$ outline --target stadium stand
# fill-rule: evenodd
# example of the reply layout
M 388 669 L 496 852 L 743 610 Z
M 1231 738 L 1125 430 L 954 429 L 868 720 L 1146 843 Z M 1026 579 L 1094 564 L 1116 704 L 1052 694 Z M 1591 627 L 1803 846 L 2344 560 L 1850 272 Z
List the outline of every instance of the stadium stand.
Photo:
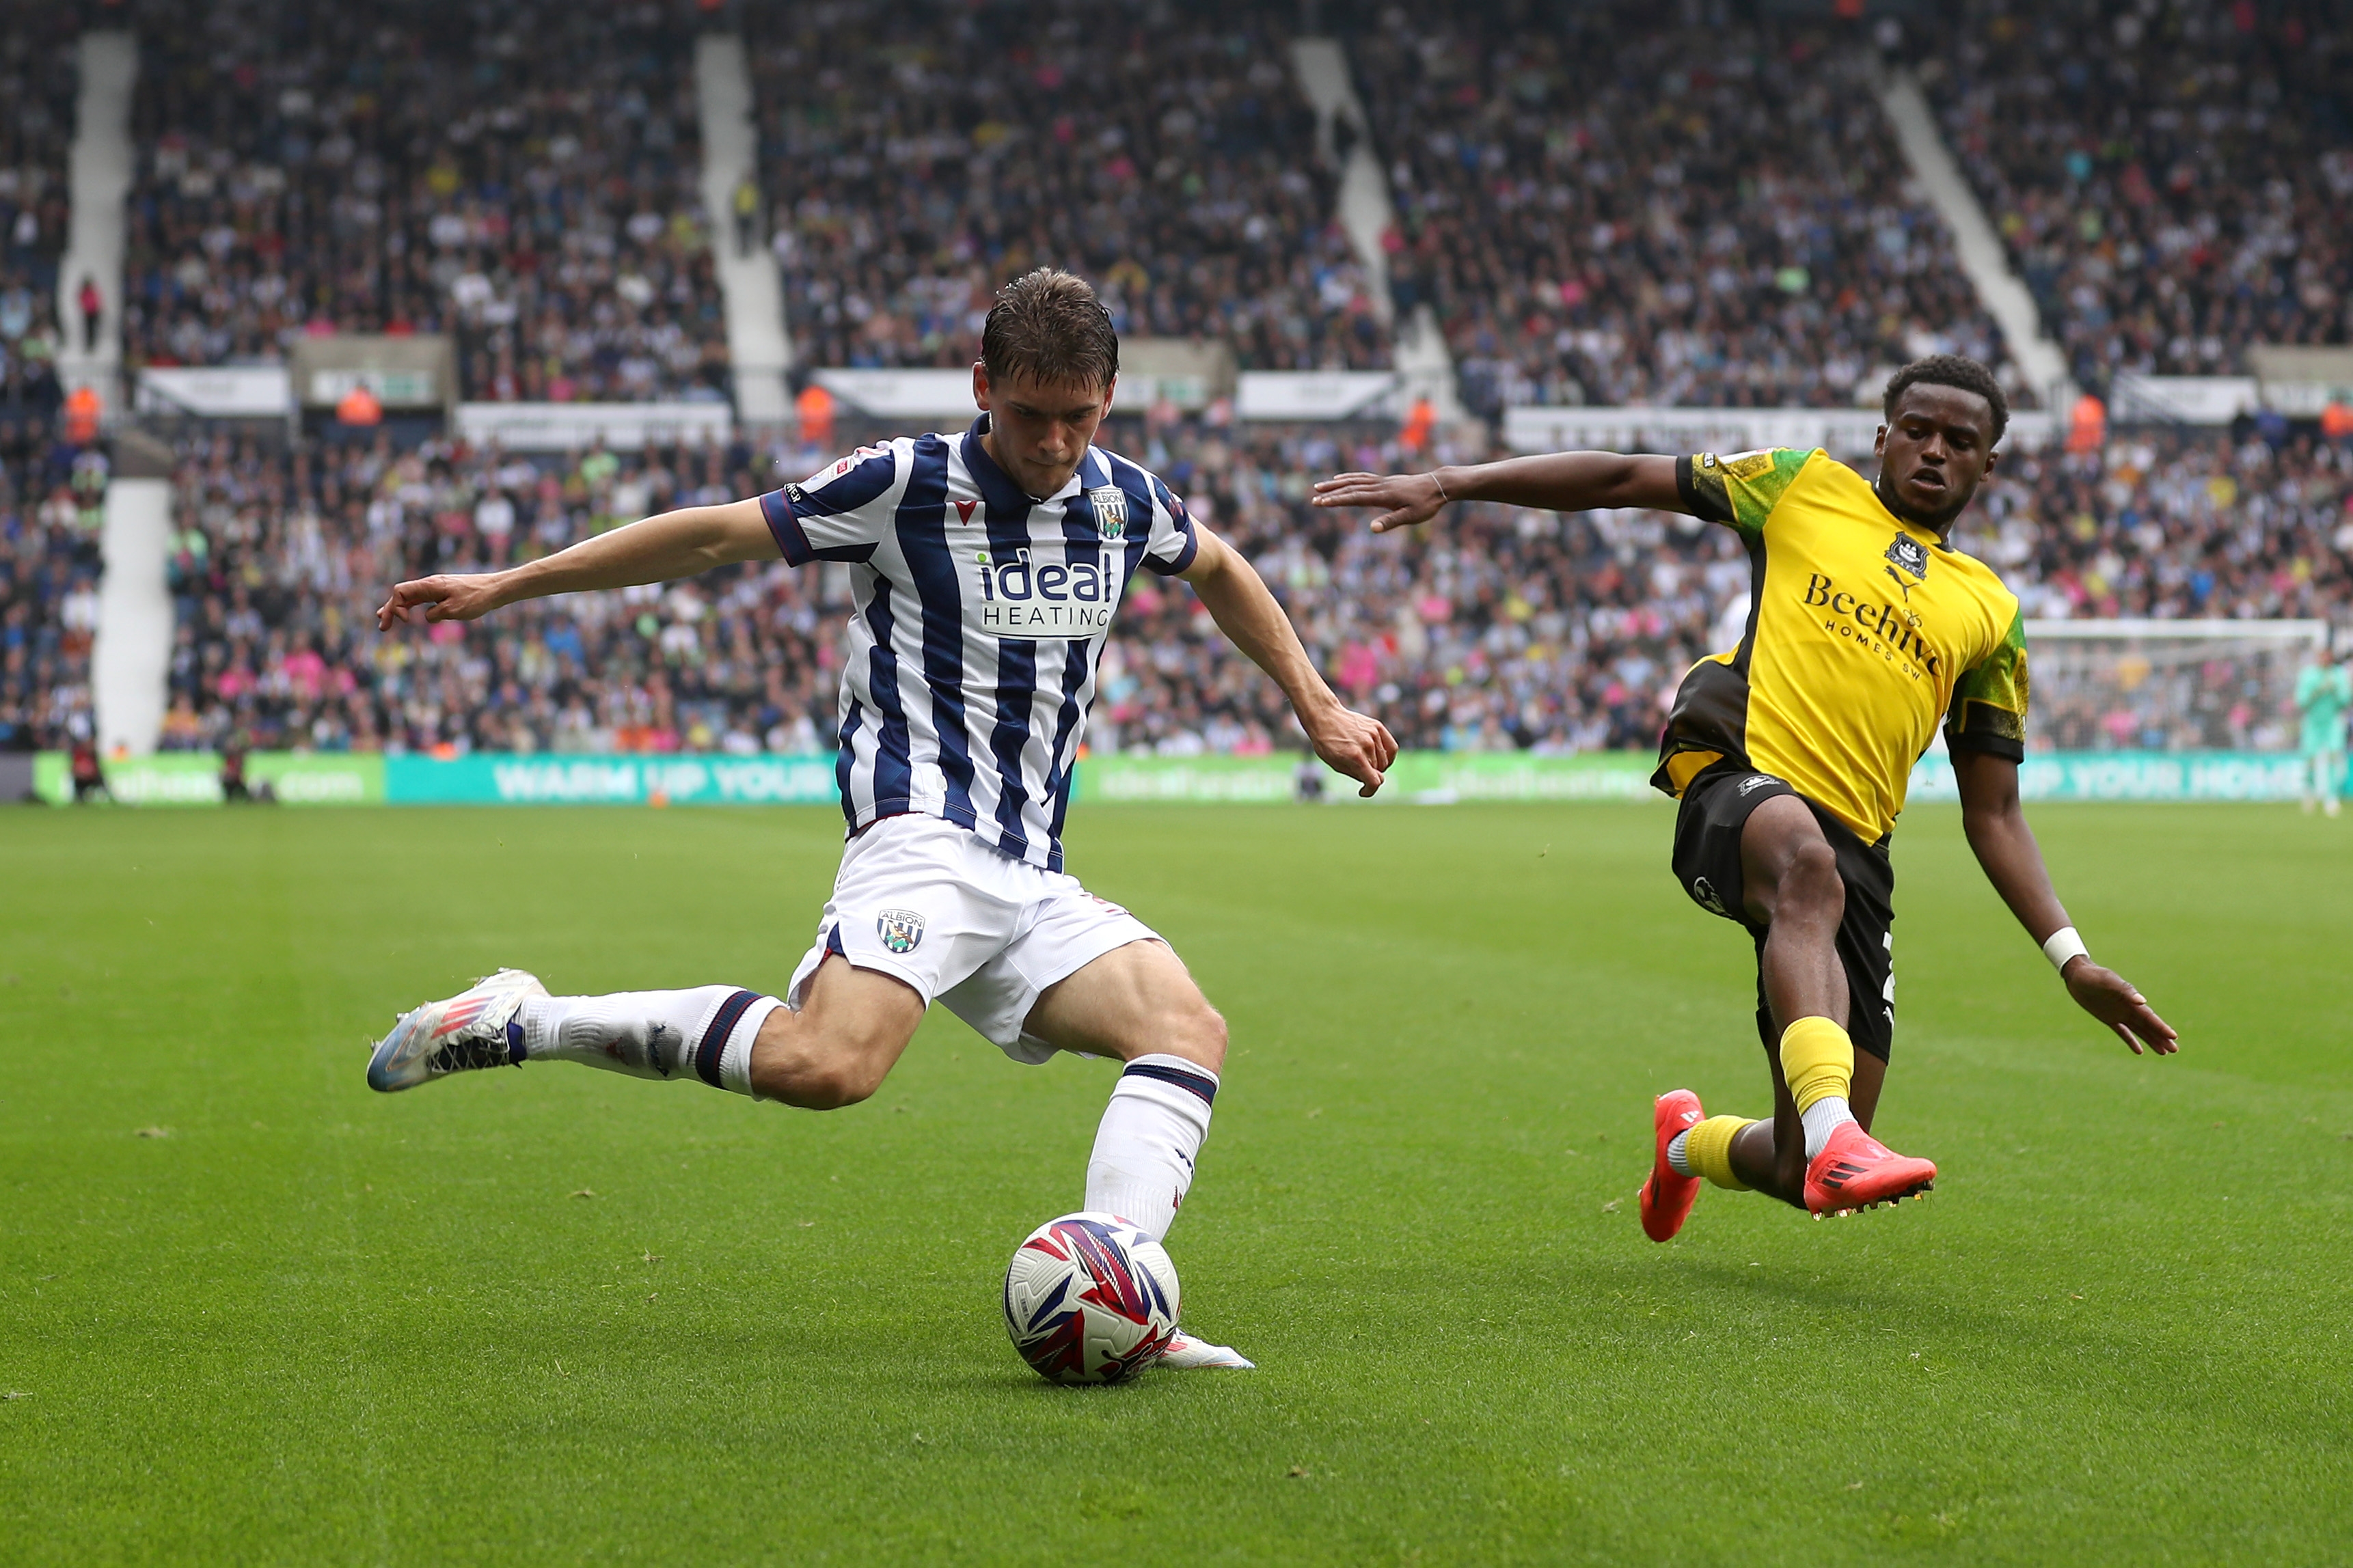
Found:
M 723 386 L 723 352 L 692 180 L 695 128 L 684 10 L 628 9 L 602 31 L 534 3 L 464 21 L 400 4 L 367 17 L 269 0 L 211 10 L 146 0 L 132 258 L 134 358 L 266 359 L 318 327 L 456 331 L 476 396 L 693 395 Z M 1874 397 L 1886 366 L 1934 348 L 2000 355 L 1932 216 L 1915 200 L 1850 43 L 1773 26 L 1660 32 L 1626 9 L 1577 8 L 1557 33 L 1510 27 L 1484 14 L 1386 17 L 1350 45 L 1402 216 L 1393 274 L 1401 304 L 1435 303 L 1481 413 L 1516 400 L 1843 405 Z M 1381 365 L 1389 350 L 1341 237 L 1277 26 L 1240 8 L 1196 12 L 1183 29 L 1140 11 L 1058 8 L 1024 31 L 985 6 L 923 10 L 845 0 L 751 17 L 761 135 L 765 207 L 802 358 L 827 365 L 963 365 L 997 280 L 1044 259 L 1098 278 L 1130 334 L 1222 336 L 1246 368 Z M 829 744 L 846 584 L 839 569 L 739 568 L 688 584 L 515 606 L 486 623 L 375 633 L 370 612 L 397 577 L 518 560 L 669 504 L 770 489 L 833 455 L 785 444 L 515 456 L 440 438 L 422 448 L 198 435 L 181 449 L 172 578 L 179 619 L 166 745 L 445 750 L 821 750 Z M 1336 684 L 1414 747 L 1566 751 L 1651 744 L 1667 693 L 1690 661 L 1736 635 L 1749 568 L 1728 535 L 1663 515 L 1460 508 L 1439 533 L 1380 541 L 1305 503 L 1312 480 L 1340 468 L 1425 466 L 1391 425 L 1256 426 L 1155 416 L 1105 437 L 1157 468 L 1264 572 Z M 2087 450 L 2015 451 L 1961 542 L 2000 565 L 2032 616 L 2342 616 L 2353 612 L 2353 447 L 2270 426 L 2234 432 L 2116 429 Z M 1169 754 L 1264 752 L 1298 743 L 1277 691 L 1226 647 L 1181 584 L 1138 580 L 1106 656 L 1095 745 Z M 8 492 L 5 723 L 52 744 L 76 711 L 74 627 L 96 569 L 69 452 L 26 419 L 0 423 Z M 2034 744 L 2104 745 L 2099 717 L 2054 715 Z M 2308 234 L 2284 280 L 2337 241 Z
M 0 421 L 0 750 L 58 749 L 90 736 L 90 655 L 98 618 L 99 540 L 107 473 L 104 457 L 54 442 L 40 421 Z
M 544 549 L 647 510 L 773 483 L 774 454 L 657 448 L 623 457 L 596 450 L 540 464 L 438 447 L 403 456 L 384 446 L 274 458 L 216 441 L 189 456 L 179 479 L 185 531 L 175 563 L 183 624 L 167 743 L 387 747 L 410 750 L 823 750 L 829 742 L 845 584 L 818 572 L 745 567 L 679 586 L 533 604 L 469 626 L 375 633 L 367 614 L 395 578 Z M 1412 746 L 1453 750 L 1643 748 L 1654 742 L 1662 699 L 1694 658 L 1732 643 L 1746 605 L 1749 565 L 1727 532 L 1659 513 L 1554 514 L 1490 506 L 1459 508 L 1443 531 L 1394 541 L 1305 505 L 1309 484 L 1337 468 L 1399 466 L 1408 456 L 1372 427 L 1219 429 L 1190 422 L 1134 442 L 1265 574 L 1335 683 Z M 2353 448 L 2312 441 L 2124 431 L 2105 452 L 2018 454 L 1960 542 L 2000 566 L 2031 616 L 2341 616 L 2353 611 Z M 1278 691 L 1223 643 L 1183 584 L 1138 579 L 1106 656 L 1095 747 L 1176 755 L 1264 752 L 1298 743 Z M 2063 743 L 2109 745 L 2087 720 Z
M 71 17 L 14 7 L 0 26 L 0 97 L 10 109 L 0 120 L 0 750 L 58 748 L 89 735 L 89 651 L 96 617 L 97 528 L 105 477 L 102 461 L 76 466 L 76 452 L 56 441 L 57 423 L 64 396 L 56 364 L 62 342 L 55 304 L 69 213 L 67 176 L 77 81 Z
M 2292 0 L 2258 6 L 2007 5 L 1978 0 L 1953 33 L 1955 68 L 1927 79 L 1947 134 L 2082 384 L 2100 387 L 2118 370 L 2165 374 L 2235 374 L 2249 343 L 2345 343 L 2353 333 L 2353 244 L 2343 218 L 2353 195 L 2353 22 L 2342 5 Z
M 853 3 L 758 11 L 751 47 L 774 241 L 786 279 L 786 313 L 803 363 L 830 366 L 965 366 L 976 359 L 978 325 L 994 288 L 1038 263 L 1064 264 L 1098 280 L 1124 334 L 1225 339 L 1244 368 L 1295 370 L 1386 366 L 1388 342 L 1335 216 L 1333 177 L 1314 156 L 1313 116 L 1291 77 L 1281 26 L 1247 5 L 1187 6 L 1186 24 L 1149 26 L 1136 8 L 1058 4 L 1021 6 Z
M 1407 301 L 1427 297 L 1436 305 L 1461 375 L 1465 404 L 1489 418 L 1511 403 L 1835 405 L 1872 401 L 1889 369 L 1927 352 L 1960 352 L 2005 366 L 2000 332 L 1978 308 L 1935 214 L 1914 196 L 1854 42 L 1769 25 L 1669 27 L 1650 6 L 1565 7 L 1551 32 L 1480 8 L 1393 8 L 1351 47 L 1361 91 L 1387 161 L 1403 231 L 1394 272 Z M 2032 401 L 2012 370 L 2003 370 L 2018 401 Z
M 402 453 L 387 441 L 279 454 L 217 437 L 185 450 L 175 482 L 182 531 L 170 563 L 179 623 L 164 745 L 405 750 L 819 750 L 831 707 L 832 635 L 847 600 L 828 605 L 835 625 L 818 636 L 819 575 L 746 567 L 673 586 L 533 603 L 488 622 L 375 632 L 372 612 L 389 583 L 435 570 L 471 570 L 544 552 L 664 507 L 730 499 L 758 488 L 746 449 L 650 447 L 625 457 L 596 447 L 557 463 L 435 443 Z
M 560 401 L 724 395 L 725 337 L 695 184 L 698 157 L 687 27 L 665 7 L 589 8 L 530 0 L 485 10 L 412 4 L 354 9 L 279 0 L 149 0 L 136 14 L 143 61 L 136 119 L 140 159 L 132 206 L 126 356 L 132 365 L 277 363 L 302 332 L 454 332 L 468 397 Z

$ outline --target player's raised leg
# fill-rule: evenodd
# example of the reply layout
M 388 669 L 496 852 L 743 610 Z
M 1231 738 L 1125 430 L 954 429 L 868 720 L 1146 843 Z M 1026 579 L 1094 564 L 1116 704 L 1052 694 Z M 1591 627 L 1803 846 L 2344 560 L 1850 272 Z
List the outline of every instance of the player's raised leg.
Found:
M 1847 1027 L 1852 998 L 1838 945 L 1848 893 L 1836 856 L 1812 810 L 1797 795 L 1780 795 L 1762 802 L 1750 815 L 1741 833 L 1743 894 L 1748 915 L 1767 931 L 1760 951 L 1760 987 L 1778 1037 L 1773 1062 L 1777 1103 L 1774 1122 L 1737 1129 L 1722 1143 L 1732 1177 L 1817 1214 L 1863 1207 L 1923 1191 L 1936 1175 L 1933 1163 L 1897 1155 L 1870 1137 L 1852 1107 L 1858 1056 Z M 1873 1061 L 1871 1100 L 1874 1107 L 1885 1064 Z M 1714 1155 L 1715 1140 L 1696 1140 Z
M 1227 1027 L 1171 948 L 1158 940 L 1134 941 L 1103 953 L 1043 991 L 1024 1022 L 1023 1034 L 1065 1050 L 1113 1058 L 1125 1064 L 1101 1121 L 1087 1172 L 1085 1209 L 1118 1215 L 1155 1238 L 1164 1237 L 1191 1185 L 1200 1149 L 1208 1131 L 1227 1046 Z M 1180 1369 L 1208 1367 L 1248 1368 L 1253 1364 L 1231 1350 L 1180 1332 L 1159 1364 Z
M 457 1072 L 545 1061 L 568 1061 L 657 1081 L 690 1081 L 811 1109 L 835 1109 L 871 1097 L 899 1057 L 924 1014 L 923 997 L 904 981 L 835 960 L 825 963 L 810 978 L 797 1013 L 772 996 L 729 985 L 555 997 L 525 971 L 503 970 L 455 996 L 413 1009 L 375 1048 L 367 1073 L 372 1087 L 389 1093 Z

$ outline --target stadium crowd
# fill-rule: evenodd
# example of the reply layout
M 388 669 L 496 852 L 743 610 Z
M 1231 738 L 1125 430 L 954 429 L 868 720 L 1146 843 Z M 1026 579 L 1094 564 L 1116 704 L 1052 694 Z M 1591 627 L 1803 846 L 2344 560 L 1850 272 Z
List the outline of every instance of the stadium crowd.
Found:
M 1246 4 L 1190 5 L 1184 17 L 1061 0 L 1023 6 L 849 0 L 820 6 L 764 9 L 753 17 L 753 61 L 774 245 L 785 275 L 786 312 L 803 362 L 831 366 L 965 366 L 976 359 L 979 323 L 996 286 L 1042 260 L 1070 266 L 1097 279 L 1124 334 L 1223 339 L 1244 368 L 1295 370 L 1386 366 L 1388 338 L 1335 218 L 1335 178 L 1315 153 L 1313 113 L 1296 86 L 1281 23 Z
M 58 377 L 58 355 L 77 346 L 62 334 L 56 307 L 69 207 L 67 177 L 77 82 L 71 16 L 17 7 L 0 21 L 0 98 L 9 109 L 0 119 L 0 751 L 63 746 L 89 733 L 88 665 L 96 616 L 99 563 L 96 536 L 105 472 L 102 458 L 77 463 L 77 451 L 58 439 L 64 389 Z
M 62 341 L 56 309 L 59 258 L 65 243 L 69 207 L 67 174 L 77 79 L 72 28 L 59 17 L 14 8 L 0 25 L 0 97 L 10 108 L 0 119 L 0 419 L 50 418 L 63 397 L 55 369 Z
M 294 0 L 136 0 L 142 73 L 135 101 L 136 178 L 130 206 L 125 351 L 130 366 L 281 363 L 303 334 L 452 332 L 459 343 L 464 395 L 485 400 L 565 401 L 724 395 L 725 334 L 698 191 L 700 158 L 686 13 L 678 4 L 605 8 L 523 0 L 494 8 L 397 5 L 355 9 Z
M 750 493 L 824 460 L 815 450 L 658 447 L 625 455 L 595 448 L 550 462 L 447 446 L 322 447 L 288 457 L 216 439 L 189 450 L 177 479 L 182 531 L 172 566 L 181 616 L 166 744 L 541 751 L 818 751 L 828 746 L 849 577 L 842 568 L 737 567 L 686 584 L 536 602 L 479 623 L 375 632 L 369 612 L 398 577 L 516 560 L 665 506 Z M 1408 463 L 1390 432 L 1367 426 L 1246 428 L 1182 422 L 1123 434 L 1265 574 L 1334 683 L 1413 747 L 1564 752 L 1652 744 L 1665 699 L 1693 659 L 1733 642 L 1746 611 L 1750 566 L 1728 532 L 1665 514 L 1458 508 L 1444 529 L 1398 541 L 1305 504 L 1312 481 L 1338 468 Z M 2353 612 L 2353 448 L 2295 437 L 2283 441 L 2120 432 L 2104 452 L 2018 452 L 1961 542 L 2001 568 L 2031 616 L 2342 616 Z M 1224 643 L 1187 588 L 1146 576 L 1132 584 L 1104 661 L 1094 746 L 1170 754 L 1261 752 L 1298 743 L 1278 691 Z
M 1432 302 L 1451 346 L 1468 405 L 1490 417 L 1512 403 L 1835 405 L 1872 401 L 1892 368 L 1929 352 L 1964 352 L 1998 367 L 2019 403 L 2032 401 L 1954 258 L 1942 223 L 1914 193 L 1853 38 L 1764 23 L 1674 27 L 1646 8 L 1566 7 L 1551 31 L 1476 8 L 1391 8 L 1350 49 L 1400 216 L 1393 273 L 1402 303 Z
M 0 419 L 0 750 L 60 749 L 90 738 L 90 657 L 98 618 L 99 544 L 108 469 L 103 455 L 51 440 L 41 425 Z
M 2300 0 L 2208 5 L 2155 0 L 2131 6 L 1978 0 L 1951 34 L 1953 68 L 1928 78 L 1947 134 L 2083 384 L 2100 387 L 2117 370 L 2168 374 L 2241 374 L 2249 343 L 2345 343 L 2353 334 L 2353 245 L 2343 216 L 2353 202 L 2353 111 L 2343 85 L 2353 77 L 2353 22 L 2343 5 Z

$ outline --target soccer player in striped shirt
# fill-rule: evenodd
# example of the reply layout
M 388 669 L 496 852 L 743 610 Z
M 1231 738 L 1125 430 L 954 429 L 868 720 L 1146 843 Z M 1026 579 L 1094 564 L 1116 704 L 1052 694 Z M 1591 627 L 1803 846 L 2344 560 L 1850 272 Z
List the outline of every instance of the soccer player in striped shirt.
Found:
M 873 1095 L 935 999 L 1019 1062 L 1039 1063 L 1065 1049 L 1124 1061 L 1088 1164 L 1084 1202 L 1161 1237 L 1189 1188 L 1226 1055 L 1226 1027 L 1166 942 L 1125 910 L 1089 894 L 1064 868 L 1060 833 L 1103 645 L 1129 578 L 1139 569 L 1186 579 L 1227 637 L 1281 685 L 1318 754 L 1372 795 L 1398 750 L 1386 727 L 1345 707 L 1313 667 L 1286 616 L 1248 562 L 1197 521 L 1158 478 L 1091 443 L 1112 402 L 1119 347 L 1108 313 L 1082 279 L 1044 268 L 1008 284 L 987 316 L 973 388 L 981 416 L 967 429 L 863 447 L 804 481 L 754 499 L 660 514 L 504 572 L 403 582 L 392 590 L 377 622 L 470 620 L 523 598 L 674 580 L 727 563 L 770 559 L 847 565 L 855 600 L 840 694 L 838 773 L 849 841 L 813 943 L 779 995 L 728 985 L 555 998 L 530 973 L 504 969 L 459 995 L 407 1012 L 370 1058 L 369 1083 L 385 1092 L 483 1068 L 560 1059 L 824 1110 Z M 1163 1365 L 1249 1365 L 1232 1352 L 1181 1337 Z

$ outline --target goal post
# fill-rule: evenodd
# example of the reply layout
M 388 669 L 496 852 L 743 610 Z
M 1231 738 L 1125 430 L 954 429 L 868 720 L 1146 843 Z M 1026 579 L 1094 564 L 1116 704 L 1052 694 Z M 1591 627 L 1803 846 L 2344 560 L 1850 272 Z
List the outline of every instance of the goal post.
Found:
M 2025 622 L 2031 686 L 2030 746 L 2073 753 L 2100 751 L 2277 752 L 2295 749 L 2300 727 L 2293 696 L 2299 671 L 2330 643 L 2330 626 L 2324 620 L 2036 619 Z

